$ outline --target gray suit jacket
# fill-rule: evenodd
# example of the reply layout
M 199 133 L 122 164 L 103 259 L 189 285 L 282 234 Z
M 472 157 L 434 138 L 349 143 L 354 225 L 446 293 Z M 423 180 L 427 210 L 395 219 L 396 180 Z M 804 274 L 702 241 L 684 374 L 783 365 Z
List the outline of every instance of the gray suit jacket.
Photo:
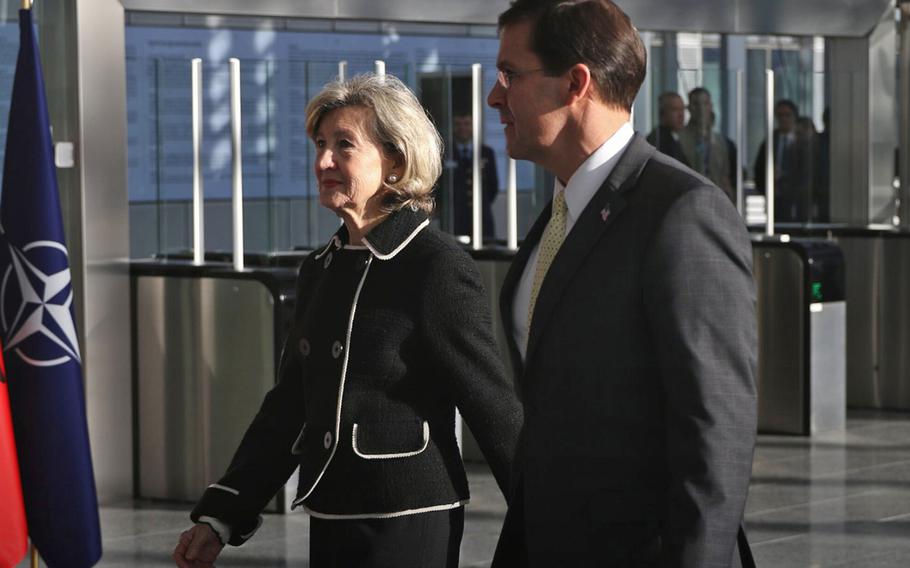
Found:
M 751 245 L 743 222 L 725 195 L 711 182 L 654 150 L 642 137 L 635 136 L 608 179 L 588 205 L 558 252 L 541 287 L 530 331 L 526 360 L 523 364 L 513 342 L 510 349 L 526 416 L 515 462 L 515 489 L 493 566 L 680 566 L 704 568 L 737 565 L 736 542 L 748 490 L 756 428 L 755 376 L 757 345 Z M 551 212 L 547 207 L 530 231 L 503 283 L 501 314 L 511 342 L 513 294 L 531 251 L 540 238 Z

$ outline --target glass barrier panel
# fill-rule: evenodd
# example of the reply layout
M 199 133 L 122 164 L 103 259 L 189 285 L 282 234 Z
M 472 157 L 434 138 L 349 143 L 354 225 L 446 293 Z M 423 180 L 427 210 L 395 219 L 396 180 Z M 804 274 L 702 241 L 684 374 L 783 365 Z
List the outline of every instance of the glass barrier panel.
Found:
M 158 252 L 157 172 L 153 165 L 156 160 L 155 117 L 157 106 L 155 93 L 156 63 L 154 59 L 127 57 L 126 63 L 127 121 L 127 161 L 130 237 L 130 253 L 132 258 L 142 258 L 152 256 Z
M 286 84 L 288 105 L 281 121 L 283 135 L 280 139 L 288 146 L 288 178 L 278 194 L 278 201 L 272 206 L 282 209 L 282 219 L 286 218 L 286 238 L 273 250 L 302 249 L 313 249 L 328 241 L 331 236 L 339 228 L 339 219 L 334 213 L 320 206 L 314 172 L 315 158 L 315 148 L 306 129 L 306 105 L 325 85 L 338 78 L 338 61 L 318 61 L 290 60 L 277 62 L 282 82 Z
M 472 100 L 472 69 L 470 64 L 454 65 L 425 65 L 417 69 L 415 85 L 418 96 L 440 132 L 444 145 L 443 172 L 436 189 L 436 213 L 433 221 L 441 230 L 454 234 L 467 244 L 473 231 L 472 202 L 473 197 Z M 488 245 L 505 245 L 507 227 L 505 190 L 507 182 L 508 159 L 504 131 L 497 111 L 486 106 L 486 99 L 496 80 L 495 67 L 486 64 L 482 69 L 482 120 L 481 182 L 483 187 L 482 208 L 483 242 Z M 521 239 L 542 208 L 540 195 L 552 191 L 552 184 L 544 188 L 533 164 L 521 162 L 517 163 L 518 233 Z
M 191 213 L 192 185 L 191 89 L 190 60 L 155 59 L 148 62 L 147 68 L 152 72 L 153 104 L 149 134 L 154 143 L 149 144 L 145 178 L 150 182 L 145 191 L 154 201 L 157 220 L 157 245 L 154 252 L 167 254 L 191 251 L 192 239 Z M 209 186 L 206 191 L 210 194 L 213 188 Z
M 271 219 L 267 205 L 273 185 L 271 166 L 275 156 L 275 146 L 270 117 L 277 112 L 271 81 L 272 67 L 267 60 L 241 59 L 240 64 L 241 154 L 243 209 L 244 251 L 249 252 L 268 251 Z M 205 246 L 207 251 L 227 253 L 233 249 L 233 169 L 230 78 L 229 62 L 203 62 L 203 142 L 201 152 L 201 166 L 205 199 Z M 182 205 L 191 209 L 191 201 Z
M 2 164 L 5 154 L 5 144 L 12 92 L 13 81 L 18 53 L 19 41 L 19 35 L 18 14 L 13 10 L 6 8 L 0 12 L 0 140 L 5 141 L 0 146 L 0 164 Z M 2 192 L 2 180 L 0 180 L 0 192 Z

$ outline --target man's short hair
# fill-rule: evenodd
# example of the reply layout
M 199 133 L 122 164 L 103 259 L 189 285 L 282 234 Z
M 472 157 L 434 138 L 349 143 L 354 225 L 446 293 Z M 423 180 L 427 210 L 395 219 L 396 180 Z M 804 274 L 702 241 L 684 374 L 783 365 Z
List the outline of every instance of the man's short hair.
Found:
M 703 87 L 694 87 L 688 94 L 689 101 L 691 102 L 691 100 L 694 96 L 703 94 L 707 96 L 710 100 L 712 98 L 709 90 Z
M 789 108 L 792 112 L 795 118 L 799 116 L 799 112 L 796 103 L 789 99 L 780 99 L 775 104 L 775 109 L 782 106 Z
M 498 17 L 499 28 L 525 21 L 532 22 L 531 50 L 541 59 L 545 73 L 551 76 L 560 75 L 577 63 L 586 64 L 591 71 L 600 98 L 609 105 L 629 111 L 644 79 L 646 70 L 646 50 L 640 37 L 627 15 L 610 0 L 516 0 Z
M 666 107 L 671 99 L 678 99 L 683 100 L 680 94 L 674 91 L 667 91 L 660 94 L 658 98 L 658 107 L 659 111 L 663 111 Z

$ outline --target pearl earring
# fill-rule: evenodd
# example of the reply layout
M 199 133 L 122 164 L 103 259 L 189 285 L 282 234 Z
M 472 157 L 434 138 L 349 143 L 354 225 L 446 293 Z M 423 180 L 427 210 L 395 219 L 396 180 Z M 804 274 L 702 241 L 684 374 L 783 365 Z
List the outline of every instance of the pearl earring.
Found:
M 397 182 L 399 178 L 398 177 L 397 175 L 393 173 L 387 176 L 387 181 L 389 184 L 393 184 Z

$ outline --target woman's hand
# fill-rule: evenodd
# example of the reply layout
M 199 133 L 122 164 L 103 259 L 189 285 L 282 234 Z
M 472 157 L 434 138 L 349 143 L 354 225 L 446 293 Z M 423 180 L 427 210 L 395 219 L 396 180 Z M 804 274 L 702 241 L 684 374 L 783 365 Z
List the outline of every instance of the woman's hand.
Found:
M 214 530 L 208 524 L 197 524 L 188 530 L 181 533 L 178 543 L 172 556 L 179 568 L 214 568 L 214 562 L 224 547 Z

